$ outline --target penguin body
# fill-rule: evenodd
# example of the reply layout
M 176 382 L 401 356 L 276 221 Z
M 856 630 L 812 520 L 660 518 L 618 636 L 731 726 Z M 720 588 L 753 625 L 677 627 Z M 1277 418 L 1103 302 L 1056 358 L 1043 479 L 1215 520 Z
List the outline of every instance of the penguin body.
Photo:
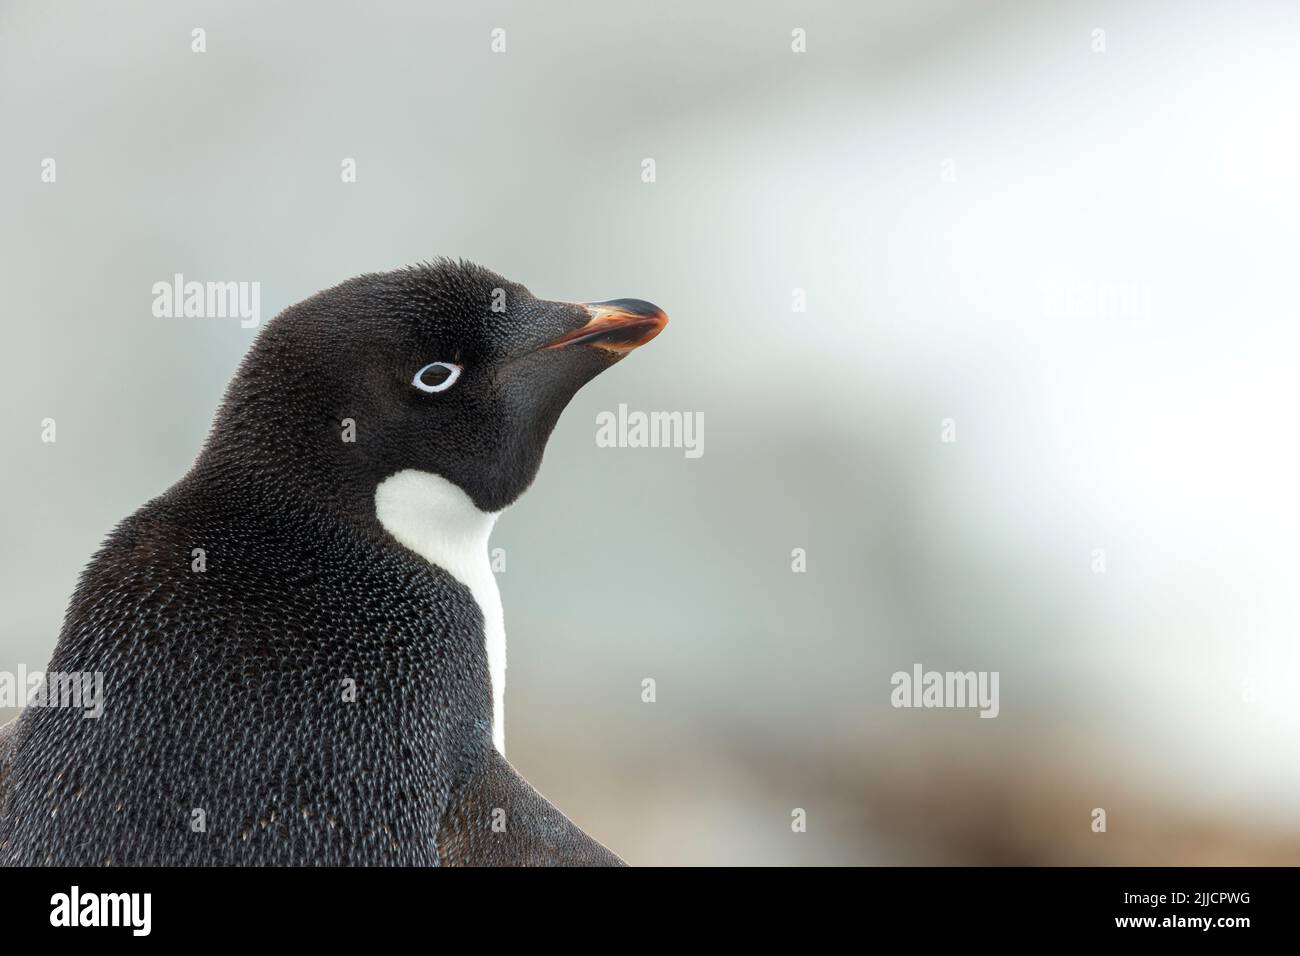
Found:
M 285 311 L 264 329 L 231 385 L 206 446 L 188 476 L 118 525 L 81 575 L 48 671 L 101 673 L 104 681 L 103 714 L 91 720 L 76 708 L 30 707 L 0 735 L 0 862 L 20 865 L 266 865 L 617 864 L 618 858 L 582 832 L 519 777 L 500 752 L 505 625 L 485 546 L 496 515 L 530 485 L 559 412 L 582 384 L 663 328 L 663 312 L 633 299 L 587 306 L 548 302 L 478 266 L 444 262 L 355 279 Z M 503 289 L 509 308 L 491 312 Z
M 467 587 L 482 616 L 485 645 L 493 695 L 493 743 L 504 756 L 504 696 L 506 661 L 506 641 L 502 603 L 489 559 L 488 538 L 499 514 L 481 512 L 461 489 L 437 475 L 409 469 L 392 476 L 377 486 L 375 500 L 376 514 L 381 524 L 396 540 Z

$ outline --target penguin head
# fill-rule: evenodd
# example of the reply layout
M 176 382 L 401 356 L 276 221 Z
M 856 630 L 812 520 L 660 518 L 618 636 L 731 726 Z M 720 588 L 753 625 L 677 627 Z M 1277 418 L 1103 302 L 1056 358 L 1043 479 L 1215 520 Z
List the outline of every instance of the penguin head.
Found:
M 526 490 L 538 472 L 547 440 L 563 409 L 584 384 L 660 333 L 668 319 L 660 308 L 635 298 L 580 304 L 537 299 L 524 287 L 474 264 L 441 260 L 388 273 L 361 275 L 286 310 L 264 328 L 229 391 L 213 437 L 280 458 L 270 465 L 293 472 L 303 485 L 340 498 L 371 494 L 379 481 L 407 468 L 437 474 L 461 488 L 483 512 L 500 511 Z

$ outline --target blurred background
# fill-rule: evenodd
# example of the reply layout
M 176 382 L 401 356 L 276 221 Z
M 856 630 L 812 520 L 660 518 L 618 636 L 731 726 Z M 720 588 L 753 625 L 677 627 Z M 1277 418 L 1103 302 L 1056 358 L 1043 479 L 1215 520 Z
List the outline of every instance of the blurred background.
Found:
M 663 336 L 582 391 L 559 424 L 537 483 L 497 524 L 509 645 L 507 753 L 523 774 L 578 823 L 633 864 L 1300 864 L 1297 437 L 1300 210 L 1300 7 L 1290 3 L 655 2 L 487 3 L 0 3 L 0 276 L 4 322 L 0 671 L 45 666 L 78 573 L 109 528 L 188 469 L 228 380 L 255 333 L 234 319 L 155 319 L 151 285 L 172 279 L 260 282 L 262 319 L 346 277 L 441 255 L 470 257 L 552 299 L 649 298 L 673 317 Z M 890 675 L 914 666 L 1000 673 L 1000 713 L 892 708 Z M 704 450 L 596 447 L 596 415 L 619 407 L 704 415 Z M 42 419 L 56 419 L 57 443 L 41 442 Z

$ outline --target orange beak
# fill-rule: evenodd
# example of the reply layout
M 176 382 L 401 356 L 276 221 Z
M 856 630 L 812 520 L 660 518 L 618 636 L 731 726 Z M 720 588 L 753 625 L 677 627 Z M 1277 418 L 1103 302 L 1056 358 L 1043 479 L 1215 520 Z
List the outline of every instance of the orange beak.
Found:
M 619 299 L 583 304 L 591 318 L 586 324 L 547 344 L 544 349 L 553 349 L 579 345 L 586 345 L 618 353 L 626 353 L 650 341 L 667 325 L 668 317 L 661 309 L 651 303 L 636 299 Z

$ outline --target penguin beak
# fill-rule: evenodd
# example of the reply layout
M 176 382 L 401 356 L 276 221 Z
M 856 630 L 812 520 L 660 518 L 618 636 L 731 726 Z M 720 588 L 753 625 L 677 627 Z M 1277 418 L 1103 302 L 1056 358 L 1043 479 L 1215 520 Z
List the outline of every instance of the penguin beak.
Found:
M 582 345 L 601 349 L 621 355 L 645 344 L 659 334 L 669 321 L 664 311 L 651 303 L 637 299 L 617 299 L 581 305 L 590 318 L 587 323 L 543 346 L 544 350 L 556 349 Z

